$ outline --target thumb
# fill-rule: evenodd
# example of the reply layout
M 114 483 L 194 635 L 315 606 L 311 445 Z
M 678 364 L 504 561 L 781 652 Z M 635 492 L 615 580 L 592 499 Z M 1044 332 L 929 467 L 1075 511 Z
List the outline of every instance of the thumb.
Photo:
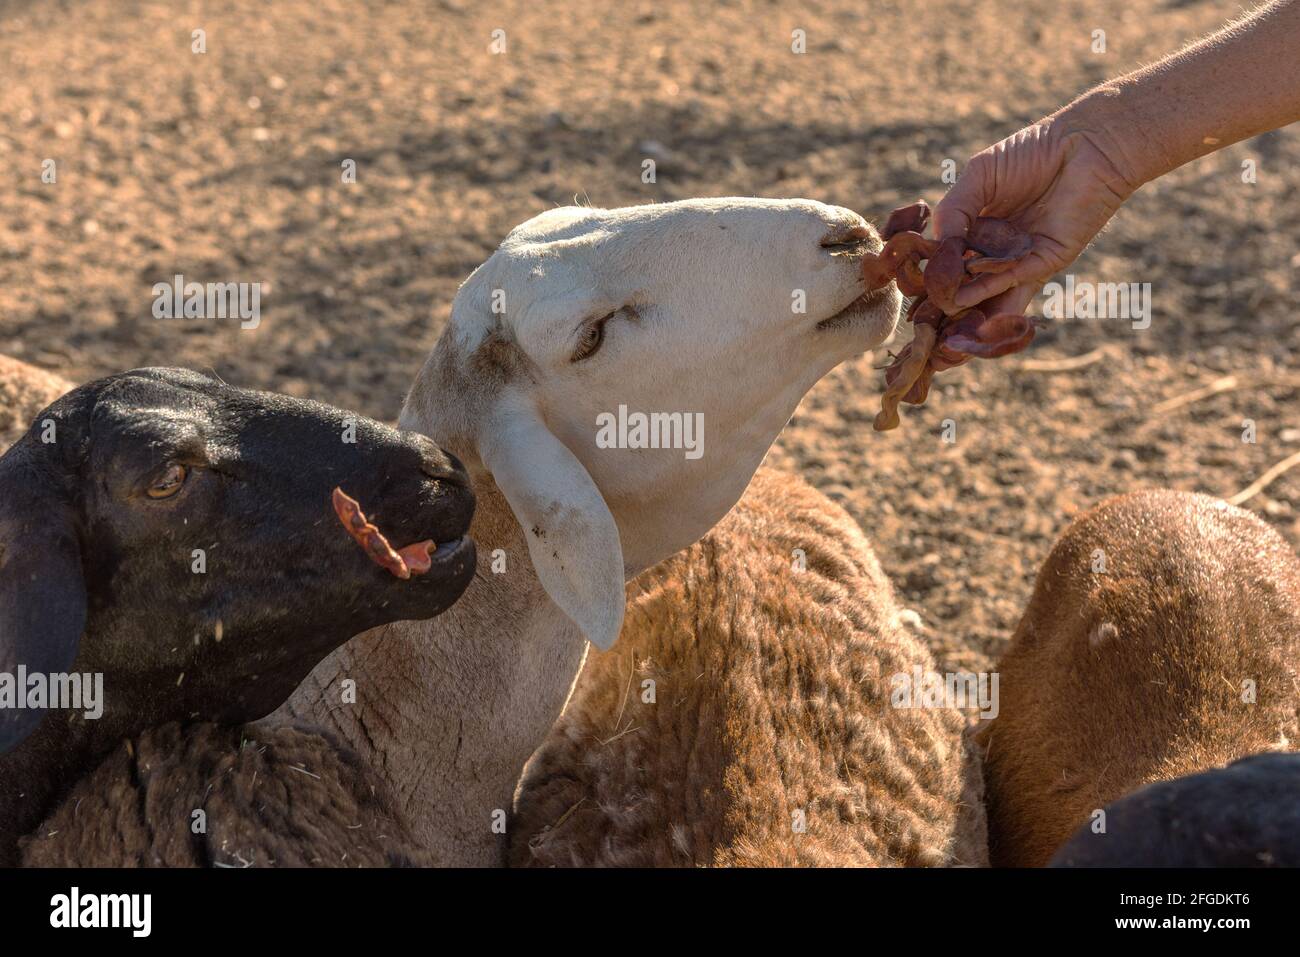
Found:
M 1040 282 L 1028 282 L 1011 288 L 992 299 L 979 304 L 980 310 L 990 317 L 998 314 L 1009 313 L 1020 315 L 1024 314 L 1044 285 Z
M 1004 272 L 983 274 L 973 281 L 960 287 L 954 297 L 956 305 L 961 308 L 969 308 L 980 305 L 990 298 L 1001 295 L 1012 289 L 1031 289 L 1030 296 L 1042 286 L 1046 276 L 1050 276 L 1052 271 L 1037 250 L 1032 250 L 1029 254 Z

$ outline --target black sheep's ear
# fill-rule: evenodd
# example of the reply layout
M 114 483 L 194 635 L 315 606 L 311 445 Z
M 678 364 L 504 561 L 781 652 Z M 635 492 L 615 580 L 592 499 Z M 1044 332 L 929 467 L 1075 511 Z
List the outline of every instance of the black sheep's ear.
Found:
M 35 730 L 45 715 L 45 709 L 26 709 L 27 681 L 20 682 L 20 666 L 26 675 L 67 673 L 75 660 L 87 615 L 87 597 L 73 510 L 41 470 L 24 467 L 24 449 L 16 447 L 0 460 L 0 755 L 13 749 Z

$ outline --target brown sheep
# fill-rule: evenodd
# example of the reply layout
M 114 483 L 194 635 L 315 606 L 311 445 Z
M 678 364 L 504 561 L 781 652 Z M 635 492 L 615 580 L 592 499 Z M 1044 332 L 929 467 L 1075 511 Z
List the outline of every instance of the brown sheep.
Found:
M 74 384 L 54 374 L 4 355 L 0 354 L 0 455 L 27 431 L 35 415 L 62 395 L 74 388 Z
M 1201 494 L 1146 490 L 1106 501 L 1074 521 L 1059 540 L 1038 576 L 1033 596 L 1000 666 L 1000 713 L 975 736 L 984 750 L 991 863 L 998 866 L 1044 866 L 1060 846 L 1099 809 L 1138 788 L 1229 763 L 1254 752 L 1290 749 L 1298 739 L 1296 667 L 1300 657 L 1300 561 L 1282 538 L 1252 514 Z
M 510 828 L 512 865 L 680 866 L 684 865 L 827 866 L 980 864 L 986 860 L 978 767 L 966 757 L 961 714 L 952 708 L 910 709 L 891 707 L 891 676 L 935 669 L 929 651 L 900 620 L 900 608 L 865 535 L 850 516 L 800 479 L 763 468 L 733 511 L 701 541 L 644 573 L 631 585 L 624 630 L 613 650 L 590 655 L 570 704 L 525 771 Z

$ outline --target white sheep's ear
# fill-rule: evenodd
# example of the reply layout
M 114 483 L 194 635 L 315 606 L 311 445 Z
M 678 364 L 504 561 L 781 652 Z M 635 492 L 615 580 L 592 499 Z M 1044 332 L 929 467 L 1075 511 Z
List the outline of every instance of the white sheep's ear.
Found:
M 479 454 L 521 524 L 535 571 L 549 596 L 595 646 L 608 650 L 619 636 L 625 608 L 623 553 L 618 529 L 609 507 L 582 463 L 546 426 L 537 410 L 519 402 L 504 400 L 479 438 Z

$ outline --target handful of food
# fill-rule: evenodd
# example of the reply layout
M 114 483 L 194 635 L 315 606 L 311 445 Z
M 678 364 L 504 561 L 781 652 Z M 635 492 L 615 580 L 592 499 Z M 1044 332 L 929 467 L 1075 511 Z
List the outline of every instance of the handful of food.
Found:
M 914 337 L 886 370 L 886 390 L 873 426 L 876 431 L 890 430 L 899 426 L 898 403 L 921 404 L 926 400 L 933 374 L 967 362 L 971 357 L 994 358 L 1023 350 L 1033 338 L 1037 327 L 1032 319 L 1015 313 L 988 315 L 979 307 L 960 309 L 954 301 L 958 289 L 982 274 L 1006 271 L 1031 251 L 1032 239 L 1027 233 L 1003 219 L 980 217 L 964 236 L 932 241 L 923 235 L 930 218 L 930 208 L 922 201 L 893 210 L 882 233 L 885 244 L 879 256 L 863 259 L 863 274 L 870 292 L 895 280 L 901 292 L 913 299 L 906 318 L 914 325 Z

